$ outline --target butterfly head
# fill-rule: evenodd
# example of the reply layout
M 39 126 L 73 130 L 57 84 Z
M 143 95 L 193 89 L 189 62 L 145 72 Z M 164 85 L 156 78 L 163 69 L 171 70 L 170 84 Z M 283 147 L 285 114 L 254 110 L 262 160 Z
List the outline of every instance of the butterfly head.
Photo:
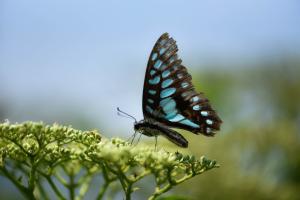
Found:
M 146 122 L 143 120 L 139 121 L 137 123 L 137 120 L 134 124 L 134 131 L 137 132 L 144 134 L 146 133 L 147 136 L 153 136 L 151 135 L 147 135 L 147 130 L 146 132 L 147 127 L 148 127 Z
M 143 120 L 138 122 L 136 122 L 138 121 L 134 122 L 134 131 L 137 132 L 141 132 L 142 130 L 142 126 Z

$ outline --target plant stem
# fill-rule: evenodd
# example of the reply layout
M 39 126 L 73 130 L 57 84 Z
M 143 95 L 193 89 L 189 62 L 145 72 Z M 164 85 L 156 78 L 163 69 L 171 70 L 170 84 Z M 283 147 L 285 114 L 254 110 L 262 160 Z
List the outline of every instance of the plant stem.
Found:
M 131 198 L 132 188 L 132 184 L 134 184 L 130 182 L 130 184 L 129 182 L 125 191 L 126 193 L 126 200 L 130 200 Z
M 50 176 L 46 176 L 45 174 L 44 178 L 45 177 L 51 187 L 55 193 L 59 198 L 59 199 L 66 200 L 66 198 L 61 194 L 59 190 L 56 186 L 52 180 Z
M 78 197 L 77 196 L 76 200 L 80 200 L 84 198 L 84 196 L 88 190 L 91 182 L 93 178 L 91 174 L 88 173 L 84 179 L 80 182 L 79 181 L 78 185 L 82 185 L 80 189 Z
M 8 179 L 21 191 L 26 198 L 32 200 L 32 199 L 36 199 L 32 192 L 29 189 L 22 185 L 19 181 L 15 179 L 15 177 L 10 174 L 5 167 L 2 167 L 0 168 L 1 170 Z
M 70 180 L 70 184 L 69 182 L 68 186 L 70 197 L 70 199 L 73 200 L 75 199 L 75 188 L 74 175 L 72 174 L 69 175 Z
M 39 196 L 39 198 L 47 200 L 50 200 L 49 196 L 47 194 L 42 185 L 42 182 L 40 181 L 36 184 L 39 191 L 40 198 Z
M 168 191 L 172 188 L 172 185 L 171 184 L 167 184 L 166 186 L 161 189 L 158 187 L 157 188 L 154 194 L 149 197 L 148 200 L 154 200 L 159 196 L 164 193 Z
M 100 191 L 96 199 L 99 200 L 101 200 L 103 197 L 110 183 L 111 182 L 105 182 Z

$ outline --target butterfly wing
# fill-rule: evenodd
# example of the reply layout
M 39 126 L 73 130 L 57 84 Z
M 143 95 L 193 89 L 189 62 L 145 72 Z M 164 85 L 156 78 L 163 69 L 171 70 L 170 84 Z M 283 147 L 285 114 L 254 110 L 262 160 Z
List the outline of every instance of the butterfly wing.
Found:
M 216 130 L 220 129 L 221 120 L 211 106 L 207 98 L 201 93 L 197 93 L 194 88 L 191 81 L 192 79 L 186 68 L 181 64 L 182 62 L 178 57 L 177 53 L 178 49 L 175 40 L 169 37 L 167 33 L 164 33 L 157 41 L 150 55 L 147 66 L 144 84 L 143 97 L 143 111 L 145 119 L 150 120 L 154 120 L 171 127 L 184 129 L 196 133 L 196 134 L 201 133 L 208 136 L 214 135 Z

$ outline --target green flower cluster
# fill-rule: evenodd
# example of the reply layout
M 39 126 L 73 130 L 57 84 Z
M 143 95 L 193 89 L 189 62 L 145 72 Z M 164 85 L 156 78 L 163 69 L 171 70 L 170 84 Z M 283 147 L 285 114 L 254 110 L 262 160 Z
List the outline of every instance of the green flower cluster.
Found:
M 168 191 L 174 186 L 208 170 L 219 166 L 215 162 L 202 157 L 198 160 L 193 156 L 185 156 L 178 152 L 172 153 L 161 150 L 155 150 L 154 147 L 150 147 L 143 145 L 137 146 L 133 146 L 123 140 L 116 138 L 109 140 L 104 138 L 96 131 L 82 131 L 73 129 L 73 128 L 56 124 L 50 126 L 42 123 L 28 122 L 20 124 L 11 124 L 8 122 L 0 124 L 0 174 L 10 180 L 20 191 L 23 195 L 29 199 L 51 199 L 45 188 L 47 183 L 51 188 L 58 199 L 83 199 L 88 192 L 92 181 L 96 176 L 101 176 L 103 181 L 99 183 L 99 188 L 98 193 L 95 199 L 104 199 L 107 192 L 116 182 L 120 184 L 126 199 L 130 199 L 133 192 L 137 189 L 133 185 L 143 178 L 150 175 L 155 176 L 156 184 L 155 190 L 149 199 L 155 199 L 159 196 Z M 66 190 L 67 188 L 68 194 L 62 193 Z M 57 183 L 60 183 L 60 188 Z

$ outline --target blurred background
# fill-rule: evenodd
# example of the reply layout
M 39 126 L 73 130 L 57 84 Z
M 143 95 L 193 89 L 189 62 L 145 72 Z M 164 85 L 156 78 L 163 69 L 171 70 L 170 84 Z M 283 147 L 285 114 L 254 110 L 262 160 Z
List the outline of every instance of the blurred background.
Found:
M 205 155 L 209 158 L 215 159 L 221 164 L 221 168 L 203 174 L 175 188 L 169 193 L 196 199 L 300 199 L 300 114 L 300 2 L 296 0 L 276 0 L 180 1 L 101 1 L 55 0 L 49 1 L 27 0 L 1 0 L 0 5 L 0 121 L 8 120 L 13 123 L 31 120 L 70 125 L 79 129 L 97 129 L 106 137 L 120 137 L 126 139 L 133 133 L 133 121 L 116 116 L 116 106 L 142 120 L 142 92 L 144 75 L 149 54 L 155 42 L 162 33 L 167 32 L 176 40 L 179 47 L 179 54 L 192 76 L 196 89 L 206 94 L 224 122 L 218 135 L 212 139 L 182 131 L 190 142 L 188 152 L 198 156 Z M 8 198 L 22 198 L 14 193 L 15 189 L 1 176 L 0 196 Z M 162 146 L 171 144 L 160 138 L 158 145 Z M 151 191 L 153 183 L 144 183 Z M 134 198 L 139 199 L 144 194 L 137 194 Z M 143 142 L 150 138 L 142 137 Z

